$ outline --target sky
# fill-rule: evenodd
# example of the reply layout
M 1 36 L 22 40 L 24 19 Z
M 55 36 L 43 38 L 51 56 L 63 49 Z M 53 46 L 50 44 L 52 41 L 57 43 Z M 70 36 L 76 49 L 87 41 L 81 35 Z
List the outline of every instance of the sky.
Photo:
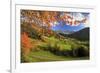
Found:
M 68 23 L 68 22 L 64 22 L 67 21 L 67 20 L 70 21 L 70 18 L 67 17 L 64 19 L 65 21 L 63 21 L 61 20 L 53 23 L 54 25 L 50 28 L 55 31 L 61 30 L 59 31 L 78 31 L 84 28 L 89 27 L 89 13 L 73 12 L 68 12 L 70 13 L 66 13 L 65 16 L 69 16 L 73 18 L 72 20 L 72 24 Z M 75 23 L 75 21 L 80 21 L 77 23 Z M 63 12 L 62 15 L 63 16 L 64 16 Z M 86 19 L 85 20 L 85 21 L 82 20 Z
M 77 26 L 65 25 L 63 25 L 59 24 L 51 28 L 52 30 L 56 31 L 60 30 L 61 31 L 78 31 L 84 28 L 87 28 L 83 26 L 85 25 L 82 23 L 81 23 Z

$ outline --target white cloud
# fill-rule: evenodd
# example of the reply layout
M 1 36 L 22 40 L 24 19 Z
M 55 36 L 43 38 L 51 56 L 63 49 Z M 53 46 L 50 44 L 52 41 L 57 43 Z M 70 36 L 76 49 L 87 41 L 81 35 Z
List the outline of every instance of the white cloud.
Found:
M 84 19 L 85 19 L 85 16 L 81 14 L 83 13 L 73 13 L 73 18 L 76 20 L 80 21 Z
M 89 27 L 89 21 L 88 18 L 84 24 L 85 27 Z

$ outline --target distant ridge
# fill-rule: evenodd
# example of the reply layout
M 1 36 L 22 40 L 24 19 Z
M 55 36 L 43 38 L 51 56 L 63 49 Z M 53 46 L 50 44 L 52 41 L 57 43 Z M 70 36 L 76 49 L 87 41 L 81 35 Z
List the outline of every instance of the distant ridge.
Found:
M 84 41 L 89 40 L 89 36 L 90 32 L 89 34 L 90 29 L 88 28 L 89 27 L 85 28 L 77 32 L 72 33 L 74 34 L 69 34 L 68 37 L 74 38 L 79 40 L 83 40 Z

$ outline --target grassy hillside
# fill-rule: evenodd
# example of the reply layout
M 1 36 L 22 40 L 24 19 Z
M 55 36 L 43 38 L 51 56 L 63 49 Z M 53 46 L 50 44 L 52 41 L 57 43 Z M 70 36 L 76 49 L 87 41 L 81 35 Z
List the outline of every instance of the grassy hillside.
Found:
M 33 37 L 29 37 L 32 45 L 30 53 L 25 57 L 23 58 L 22 56 L 22 62 L 28 62 L 26 61 L 30 62 L 34 62 L 49 61 L 53 61 L 68 60 L 73 60 L 77 59 L 75 60 L 80 59 L 80 60 L 83 59 L 89 59 L 89 44 L 88 46 L 89 42 L 85 41 L 82 41 L 84 42 L 74 39 L 70 38 L 64 39 L 66 38 L 62 38 L 60 39 L 55 36 L 50 36 L 42 35 L 39 37 L 37 36 L 40 36 L 36 33 L 33 33 L 35 34 L 31 36 Z M 45 57 L 46 55 L 46 59 Z

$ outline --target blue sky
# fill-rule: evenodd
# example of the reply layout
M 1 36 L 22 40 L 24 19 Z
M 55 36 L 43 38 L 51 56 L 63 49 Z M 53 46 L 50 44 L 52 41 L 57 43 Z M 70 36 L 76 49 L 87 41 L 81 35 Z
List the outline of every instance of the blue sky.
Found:
M 77 26 L 64 25 L 59 24 L 54 27 L 50 28 L 55 31 L 61 30 L 59 31 L 68 31 L 66 30 L 71 31 L 78 31 L 84 28 L 85 28 L 83 23 L 79 23 L 81 24 Z
M 61 31 L 68 31 L 66 30 L 71 31 L 78 31 L 84 28 L 89 27 L 89 13 L 85 13 L 77 12 L 70 12 L 69 14 L 72 16 L 73 13 L 73 17 L 77 20 L 83 19 L 86 18 L 86 22 L 82 23 L 80 23 L 76 26 L 73 26 L 69 24 L 69 25 L 63 21 L 57 21 L 57 24 L 56 25 L 51 27 L 52 30 L 56 31 L 60 30 Z

